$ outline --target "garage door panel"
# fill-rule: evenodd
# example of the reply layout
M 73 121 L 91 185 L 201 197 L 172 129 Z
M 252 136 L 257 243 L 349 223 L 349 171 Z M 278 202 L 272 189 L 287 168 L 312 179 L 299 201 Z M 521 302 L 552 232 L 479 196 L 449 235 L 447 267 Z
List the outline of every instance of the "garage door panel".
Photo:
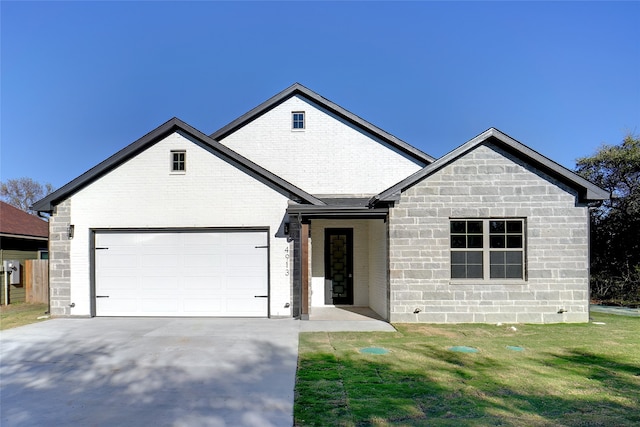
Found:
M 108 247 L 108 250 L 96 250 L 96 295 L 106 295 L 110 297 L 96 299 L 96 315 L 103 316 L 239 316 L 266 317 L 268 298 L 255 298 L 256 295 L 268 295 L 268 249 L 255 246 L 266 246 L 268 240 L 267 233 L 262 231 L 207 231 L 199 232 L 139 232 L 95 233 L 96 247 Z
M 96 234 L 96 247 L 117 245 L 122 246 L 137 246 L 139 238 L 137 234 L 124 234 L 102 233 L 100 234 Z
M 99 250 L 96 256 L 96 263 L 98 267 L 105 268 L 110 268 L 115 270 L 119 270 L 123 268 L 133 268 L 133 266 L 130 266 L 131 260 L 136 258 L 137 253 L 123 253 L 112 250 L 107 254 L 107 250 Z
M 262 253 L 256 251 L 260 250 L 255 249 L 256 252 L 245 254 L 247 255 L 239 254 L 230 254 L 227 258 L 227 264 L 232 270 L 238 270 L 243 268 L 252 267 L 263 267 L 266 263 L 264 249 L 262 249 Z
M 132 266 L 126 268 L 118 267 L 114 267 L 106 268 L 99 265 L 96 267 L 100 270 L 103 278 L 114 278 L 120 280 L 125 280 L 132 277 L 136 276 L 138 273 L 138 269 Z
M 224 265 L 224 259 L 221 255 L 207 254 L 199 254 L 195 255 L 191 255 L 185 256 L 183 265 L 184 265 L 187 274 L 195 268 L 197 269 L 196 271 L 204 270 L 211 271 L 219 271 Z
M 190 314 L 205 315 L 208 313 L 215 313 L 219 314 L 222 313 L 222 308 L 220 300 L 208 299 L 201 299 L 185 298 L 184 303 L 184 311 Z
M 171 268 L 176 268 L 179 264 L 178 255 L 174 253 L 170 254 L 145 254 L 140 257 L 141 263 L 141 267 L 152 270 L 154 269 L 163 270 L 167 270 Z
M 261 278 L 244 275 L 245 276 L 230 277 L 226 278 L 225 282 L 227 290 L 231 293 L 241 292 L 245 292 L 247 290 L 257 290 L 262 288 Z
M 151 248 L 152 247 L 175 247 L 180 241 L 180 234 L 176 233 L 140 233 L 142 234 L 137 234 L 138 238 L 138 242 L 140 242 L 142 246 Z
M 221 243 L 215 242 L 211 242 L 210 244 L 204 245 L 191 245 L 186 242 L 182 248 L 182 253 L 186 256 L 217 258 L 225 255 L 225 248 L 221 246 Z
M 218 246 L 226 240 L 225 236 L 220 233 L 205 233 L 196 232 L 192 233 L 184 233 L 183 242 L 188 245 L 214 246 Z
M 145 292 L 166 292 L 169 296 L 176 291 L 178 287 L 174 278 L 168 277 L 141 277 L 140 280 L 141 284 L 140 289 Z
M 134 297 L 130 296 L 126 296 L 122 298 L 98 298 L 98 304 L 104 312 L 123 313 L 134 313 L 138 311 L 138 305 L 137 301 Z
M 253 301 L 240 298 L 228 298 L 227 301 L 227 310 L 230 311 L 235 310 L 237 316 L 259 316 L 259 314 L 262 309 L 263 299 L 259 298 L 253 298 Z
M 140 308 L 142 313 L 147 313 L 153 315 L 164 315 L 179 314 L 179 304 L 175 298 L 167 297 L 165 298 L 143 299 L 142 303 Z
M 231 234 L 227 235 L 229 245 L 243 246 L 244 245 L 266 245 L 267 241 L 266 238 L 266 234 L 262 233 L 233 233 L 233 237 Z
M 220 291 L 224 289 L 221 278 L 216 279 L 204 276 L 205 277 L 188 276 L 190 279 L 185 281 L 183 288 L 186 291 L 198 291 L 198 295 L 218 295 Z
M 137 294 L 137 287 L 132 286 L 133 281 L 129 280 L 117 280 L 117 278 L 111 278 L 111 280 L 104 280 L 104 288 L 117 291 L 119 292 L 113 296 L 120 295 L 125 292 L 133 292 Z M 98 296 L 101 293 L 98 291 Z M 114 294 L 111 291 L 110 294 Z

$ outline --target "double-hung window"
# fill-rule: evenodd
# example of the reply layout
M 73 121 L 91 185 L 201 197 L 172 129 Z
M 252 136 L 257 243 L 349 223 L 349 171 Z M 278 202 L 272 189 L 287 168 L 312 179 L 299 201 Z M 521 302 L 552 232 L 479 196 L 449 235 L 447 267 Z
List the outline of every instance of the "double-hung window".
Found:
M 451 271 L 451 279 L 475 279 L 486 280 L 525 279 L 525 219 L 451 219 L 450 224 Z

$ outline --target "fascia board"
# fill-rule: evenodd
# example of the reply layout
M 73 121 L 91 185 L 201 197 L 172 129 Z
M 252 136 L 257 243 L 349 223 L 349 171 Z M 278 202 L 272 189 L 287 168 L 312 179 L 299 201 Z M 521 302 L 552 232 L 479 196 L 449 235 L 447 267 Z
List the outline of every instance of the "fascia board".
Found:
M 532 149 L 517 141 L 495 128 L 491 128 L 492 136 L 494 137 L 508 148 L 510 148 L 512 153 L 548 173 L 553 176 L 555 176 L 572 187 L 581 190 L 581 197 L 585 200 L 606 200 L 610 198 L 609 193 L 579 175 Z

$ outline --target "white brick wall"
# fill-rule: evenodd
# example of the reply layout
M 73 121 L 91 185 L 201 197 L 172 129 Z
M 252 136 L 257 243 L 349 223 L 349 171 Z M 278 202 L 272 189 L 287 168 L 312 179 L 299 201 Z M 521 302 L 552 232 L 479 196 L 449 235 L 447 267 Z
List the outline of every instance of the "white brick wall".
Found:
M 285 304 L 291 301 L 291 276 L 287 271 L 286 249 L 291 247 L 284 237 L 274 237 L 282 222 L 288 199 L 282 195 L 201 148 L 180 134 L 174 133 L 78 192 L 71 197 L 71 223 L 75 225 L 75 236 L 70 246 L 71 260 L 70 301 L 76 305 L 71 310 L 70 315 L 90 315 L 90 281 L 89 246 L 90 228 L 207 227 L 270 227 L 270 238 L 271 248 L 270 259 L 271 315 L 276 316 L 290 316 L 290 308 L 284 308 Z M 187 174 L 178 175 L 170 173 L 170 150 L 187 150 Z
M 360 131 L 327 111 L 303 98 L 295 96 L 291 98 L 227 137 L 220 141 L 239 153 L 302 189 L 312 194 L 376 194 L 393 185 L 422 167 L 371 136 Z M 301 131 L 291 129 L 291 115 L 293 111 L 305 111 L 306 129 Z
M 399 202 L 390 212 L 390 266 L 391 322 L 586 322 L 588 317 L 588 211 L 586 206 L 577 204 L 575 192 L 492 145 L 482 145 L 403 193 Z M 452 284 L 450 277 L 449 218 L 477 218 L 526 217 L 526 256 L 528 279 L 525 284 Z M 421 310 L 420 315 L 412 314 L 416 308 Z M 568 312 L 559 315 L 560 308 Z

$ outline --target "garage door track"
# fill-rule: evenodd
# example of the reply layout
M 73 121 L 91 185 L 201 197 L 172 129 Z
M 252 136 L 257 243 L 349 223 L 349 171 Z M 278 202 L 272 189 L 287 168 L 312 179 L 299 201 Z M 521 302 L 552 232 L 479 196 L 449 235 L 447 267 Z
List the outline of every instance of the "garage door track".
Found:
M 5 331 L 1 334 L 0 399 L 0 424 L 4 426 L 64 425 L 75 426 L 291 426 L 293 418 L 293 393 L 297 360 L 299 322 L 291 319 L 140 318 L 93 318 L 89 319 L 58 319 Z

